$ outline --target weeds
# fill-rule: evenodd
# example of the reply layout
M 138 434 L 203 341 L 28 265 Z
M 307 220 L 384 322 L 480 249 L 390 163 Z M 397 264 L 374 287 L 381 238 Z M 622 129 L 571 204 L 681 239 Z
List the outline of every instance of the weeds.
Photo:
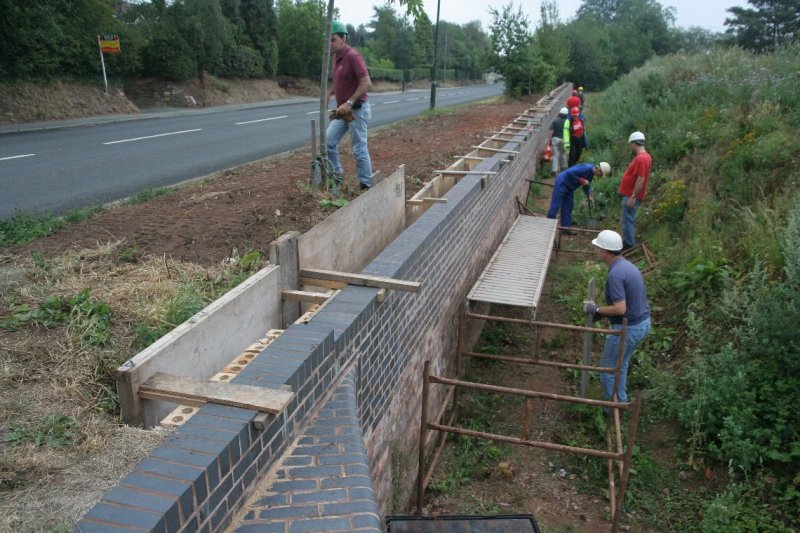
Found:
M 59 295 L 52 295 L 34 309 L 26 304 L 19 304 L 12 307 L 10 316 L 0 322 L 0 328 L 11 331 L 15 331 L 28 324 L 32 324 L 44 327 L 53 327 L 66 324 L 77 337 L 88 346 L 103 346 L 109 342 L 110 325 L 112 316 L 111 308 L 106 304 L 92 299 L 88 289 L 84 289 L 73 296 L 69 298 Z
M 6 443 L 16 446 L 26 443 L 31 443 L 38 447 L 56 448 L 74 444 L 80 436 L 80 427 L 78 423 L 73 417 L 56 414 L 51 414 L 39 425 L 12 423 L 9 430 L 3 438 Z
M 148 188 L 137 193 L 123 202 L 124 205 L 135 205 L 148 202 L 153 199 L 170 193 L 172 189 L 166 188 Z

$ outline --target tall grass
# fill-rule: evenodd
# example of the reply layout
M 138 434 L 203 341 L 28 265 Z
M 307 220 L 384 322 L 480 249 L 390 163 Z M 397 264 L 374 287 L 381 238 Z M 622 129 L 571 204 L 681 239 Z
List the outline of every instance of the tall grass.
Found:
M 674 375 L 660 374 L 672 383 L 656 385 L 670 391 L 671 404 L 663 410 L 678 419 L 686 433 L 685 461 L 728 471 L 730 485 L 708 503 L 698 531 L 794 530 L 800 525 L 797 511 L 800 500 L 800 418 L 796 415 L 800 399 L 800 261 L 800 206 L 798 158 L 800 154 L 800 93 L 797 89 L 800 47 L 789 47 L 768 55 L 756 55 L 737 49 L 716 49 L 703 54 L 660 57 L 629 74 L 587 103 L 592 153 L 607 155 L 619 175 L 632 157 L 626 139 L 633 130 L 644 131 L 655 163 L 637 225 L 638 236 L 648 240 L 661 264 L 648 282 L 655 314 L 655 332 L 664 327 L 682 333 L 671 349 Z M 595 186 L 611 221 L 616 219 L 615 179 Z M 646 344 L 642 358 L 655 347 Z

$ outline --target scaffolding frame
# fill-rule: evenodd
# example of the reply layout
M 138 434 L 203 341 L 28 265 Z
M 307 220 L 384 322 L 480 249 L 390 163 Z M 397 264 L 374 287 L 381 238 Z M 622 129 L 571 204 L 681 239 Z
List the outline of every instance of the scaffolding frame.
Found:
M 513 444 L 604 458 L 608 461 L 609 498 L 612 511 L 611 533 L 617 533 L 619 527 L 630 470 L 633 447 L 635 443 L 643 394 L 638 391 L 633 402 L 618 402 L 617 392 L 624 355 L 627 332 L 627 319 L 623 319 L 622 329 L 617 330 L 592 327 L 589 321 L 586 326 L 581 326 L 536 320 L 536 307 L 524 307 L 529 310 L 529 319 L 515 318 L 472 312 L 468 297 L 459 319 L 454 379 L 431 375 L 430 361 L 426 361 L 423 373 L 422 412 L 420 420 L 420 434 L 417 497 L 417 513 L 421 514 L 425 488 L 429 485 L 449 433 L 453 433 Z M 588 371 L 614 374 L 612 400 L 600 400 L 462 381 L 458 379 L 464 357 L 480 358 L 517 363 L 580 370 L 588 383 Z M 536 399 L 548 401 L 575 403 L 604 408 L 609 411 L 606 427 L 606 451 L 568 446 L 530 439 L 531 420 Z M 458 398 L 460 389 L 480 390 L 492 393 L 525 396 L 525 414 L 521 438 L 476 431 L 454 426 L 458 415 Z M 465 349 L 468 320 L 476 320 L 527 325 L 533 329 L 534 337 L 533 357 L 516 355 L 495 355 L 478 353 Z M 588 341 L 589 354 L 584 353 L 583 364 L 540 359 L 541 328 L 551 328 L 583 333 L 585 337 L 584 352 Z M 595 334 L 620 336 L 616 365 L 612 368 L 591 365 L 591 337 Z M 449 386 L 443 405 L 452 405 L 447 422 L 442 424 L 446 409 L 441 414 L 438 422 L 430 422 L 427 415 L 431 384 Z M 439 435 L 429 468 L 425 469 L 427 451 L 426 440 L 428 430 L 438 431 Z M 632 412 L 626 447 L 623 445 L 620 410 Z M 517 199 L 520 215 L 530 211 Z M 617 490 L 615 470 L 619 470 L 619 490 Z M 581 393 L 586 394 L 583 385 Z

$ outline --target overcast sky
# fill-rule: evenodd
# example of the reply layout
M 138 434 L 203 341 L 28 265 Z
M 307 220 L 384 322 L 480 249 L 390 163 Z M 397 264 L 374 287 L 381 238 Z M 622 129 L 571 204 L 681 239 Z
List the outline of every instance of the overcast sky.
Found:
M 660 0 L 662 5 L 675 8 L 677 26 L 684 27 L 698 26 L 714 31 L 725 31 L 724 21 L 727 15 L 726 9 L 733 6 L 747 6 L 746 0 Z M 450 22 L 460 24 L 479 19 L 486 32 L 491 21 L 486 0 L 440 0 L 441 4 L 440 19 Z M 337 0 L 335 4 L 340 10 L 342 20 L 355 26 L 369 23 L 374 13 L 373 5 L 385 5 L 385 0 Z M 521 5 L 533 28 L 538 23 L 541 0 L 513 0 L 514 10 Z M 583 0 L 557 0 L 560 17 L 565 21 L 572 19 Z M 424 0 L 424 9 L 433 23 L 436 18 L 437 0 Z M 492 3 L 499 11 L 509 0 Z M 397 12 L 405 12 L 397 0 L 393 2 Z

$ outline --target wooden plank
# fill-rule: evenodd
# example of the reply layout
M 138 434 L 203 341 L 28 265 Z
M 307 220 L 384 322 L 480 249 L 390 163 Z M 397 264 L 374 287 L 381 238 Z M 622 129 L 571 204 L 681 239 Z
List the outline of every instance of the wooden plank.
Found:
M 308 285 L 318 287 L 320 287 L 337 290 L 343 288 L 348 284 L 343 282 L 313 278 L 303 276 L 301 280 L 304 285 Z
M 284 410 L 294 394 L 290 392 L 247 385 L 240 385 L 193 378 L 184 378 L 158 372 L 139 387 L 139 397 L 168 401 L 172 401 L 186 405 L 200 405 L 205 402 L 215 403 L 276 414 Z
M 518 151 L 502 149 L 493 148 L 481 146 L 476 146 L 474 145 L 470 147 L 472 148 L 476 148 L 477 149 L 500 153 L 519 154 L 520 152 Z
M 422 198 L 423 203 L 446 203 L 449 201 L 445 198 L 424 197 L 426 198 Z
M 382 288 L 377 291 L 376 299 L 378 303 L 383 303 L 388 296 L 388 289 Z
M 396 289 L 411 292 L 418 292 L 420 288 L 421 284 L 418 282 L 383 277 L 316 269 L 301 269 L 301 277 L 317 280 L 324 280 L 355 285 L 379 288 Z
M 331 291 L 324 293 L 294 290 L 282 290 L 282 298 L 286 300 L 309 303 L 322 304 L 334 294 Z
M 433 173 L 436 174 L 441 174 L 464 175 L 468 175 L 472 174 L 481 175 L 495 175 L 498 173 L 494 171 L 471 171 L 449 170 L 434 170 Z

